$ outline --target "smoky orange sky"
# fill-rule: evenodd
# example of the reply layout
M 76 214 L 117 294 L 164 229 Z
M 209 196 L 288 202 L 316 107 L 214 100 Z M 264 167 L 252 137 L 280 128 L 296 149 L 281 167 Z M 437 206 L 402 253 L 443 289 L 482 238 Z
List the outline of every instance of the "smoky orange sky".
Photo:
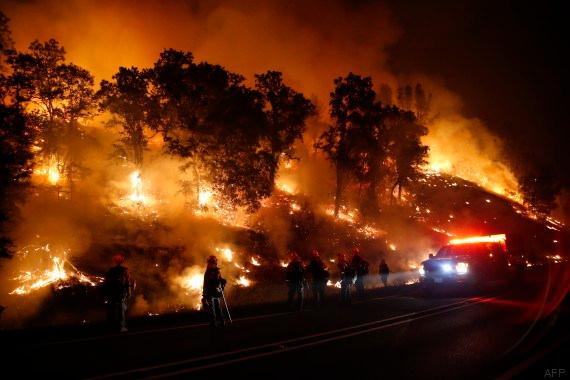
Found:
M 243 1 L 231 3 L 227 1 L 200 2 L 196 1 L 108 1 L 63 0 L 55 2 L 28 1 L 24 2 L 9 1 L 4 10 L 10 19 L 16 46 L 23 50 L 33 39 L 56 38 L 66 48 L 68 60 L 88 69 L 96 76 L 96 81 L 110 78 L 119 66 L 150 67 L 164 48 L 174 48 L 193 52 L 197 60 L 220 64 L 251 79 L 253 74 L 271 69 L 283 71 L 289 84 L 310 96 L 325 100 L 332 87 L 332 80 L 351 71 L 369 75 L 386 82 L 393 82 L 395 78 L 384 69 L 387 59 L 386 48 L 398 40 L 400 31 L 389 10 L 381 4 L 352 6 L 348 2 L 330 1 L 314 1 L 309 3 L 301 1 Z
M 272 1 L 250 0 L 236 2 L 226 1 L 167 1 L 145 0 L 135 2 L 70 0 L 47 2 L 33 1 L 8 1 L 3 9 L 10 19 L 17 48 L 25 49 L 32 40 L 55 38 L 66 48 L 68 60 L 86 68 L 94 74 L 97 82 L 109 78 L 122 66 L 150 67 L 164 48 L 172 48 L 194 52 L 195 60 L 224 65 L 229 70 L 243 74 L 251 81 L 253 74 L 271 70 L 282 71 L 288 85 L 304 93 L 316 103 L 326 121 L 328 97 L 335 78 L 351 72 L 372 76 L 376 84 L 389 83 L 394 88 L 400 83 L 422 82 L 428 91 L 434 94 L 433 113 L 439 115 L 438 121 L 429 125 L 430 133 L 425 142 L 430 145 L 431 161 L 453 173 L 482 184 L 495 183 L 493 188 L 503 193 L 514 193 L 517 187 L 516 179 L 504 162 L 502 143 L 491 136 L 483 123 L 475 117 L 465 118 L 462 114 L 463 100 L 445 86 L 445 82 L 437 75 L 425 76 L 421 70 L 422 62 L 418 62 L 418 67 L 403 73 L 395 69 L 389 53 L 407 33 L 398 25 L 399 17 L 380 1 Z M 309 130 L 305 137 L 309 150 L 319 132 L 318 127 Z M 468 146 L 473 149 L 455 149 L 459 146 Z

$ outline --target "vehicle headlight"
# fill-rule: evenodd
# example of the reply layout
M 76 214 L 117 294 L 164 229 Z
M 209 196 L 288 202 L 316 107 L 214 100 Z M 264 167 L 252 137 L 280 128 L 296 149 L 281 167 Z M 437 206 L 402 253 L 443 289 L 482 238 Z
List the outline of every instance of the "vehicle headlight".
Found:
M 464 262 L 459 262 L 458 264 L 457 262 L 455 269 L 458 275 L 466 274 L 468 271 L 469 264 Z
M 418 269 L 419 274 L 422 276 L 426 275 L 425 274 L 425 270 L 423 266 L 419 266 L 421 267 Z
M 441 269 L 442 267 L 443 272 L 448 273 L 452 272 L 453 270 L 453 268 L 451 264 L 449 263 L 444 263 L 446 264 L 442 264 Z

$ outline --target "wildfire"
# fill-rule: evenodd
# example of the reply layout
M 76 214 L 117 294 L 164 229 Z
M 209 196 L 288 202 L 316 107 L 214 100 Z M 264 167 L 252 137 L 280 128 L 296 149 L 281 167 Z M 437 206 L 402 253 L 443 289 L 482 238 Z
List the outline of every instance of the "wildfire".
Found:
M 444 160 L 442 161 L 435 161 L 430 163 L 428 169 L 428 170 L 432 171 L 436 173 L 444 172 L 448 172 L 452 169 L 452 165 L 450 161 L 448 160 Z
M 348 207 L 344 206 L 339 209 L 338 218 L 339 219 L 347 222 L 351 224 L 352 224 L 356 223 L 358 216 L 358 210 L 356 209 L 349 209 Z M 325 213 L 330 216 L 334 216 L 334 206 L 330 206 L 326 208 Z
M 285 193 L 290 194 L 292 195 L 297 193 L 297 187 L 293 184 L 285 181 L 281 179 L 278 179 L 275 185 L 279 190 Z
M 183 283 L 182 284 L 185 289 L 192 291 L 202 291 L 203 277 L 200 273 L 196 273 L 188 276 L 183 279 Z
M 200 207 L 204 207 L 208 205 L 211 200 L 214 193 L 209 189 L 204 189 L 199 192 L 198 197 L 198 204 Z
M 56 157 L 51 156 L 45 162 L 41 164 L 34 170 L 34 174 L 45 177 L 51 185 L 57 185 L 61 178 L 60 165 Z
M 297 212 L 301 210 L 301 206 L 299 204 L 295 202 L 291 202 L 290 206 L 291 210 L 291 212 Z
M 53 265 L 49 268 L 44 270 L 22 271 L 21 274 L 12 279 L 22 284 L 8 294 L 15 295 L 27 295 L 34 291 L 50 285 L 55 285 L 58 290 L 70 286 L 74 283 L 79 283 L 90 286 L 95 286 L 101 283 L 103 279 L 99 277 L 86 275 L 73 266 L 65 257 L 65 252 L 63 257 L 53 256 L 49 256 Z M 65 266 L 70 267 L 68 270 Z
M 251 281 L 248 279 L 243 275 L 241 275 L 236 281 L 236 285 L 244 287 L 248 287 L 251 285 Z
M 174 280 L 183 290 L 186 297 L 184 304 L 188 305 L 197 310 L 201 308 L 201 304 L 200 300 L 201 296 L 203 281 L 203 275 L 204 269 L 197 266 L 186 268 L 182 276 L 177 276 Z
M 358 232 L 362 234 L 365 238 L 372 239 L 377 238 L 381 236 L 386 234 L 386 232 L 382 230 L 376 228 L 370 225 L 365 225 L 363 226 L 358 228 Z
M 229 262 L 232 262 L 234 253 L 232 250 L 232 249 L 225 247 L 227 248 L 216 248 L 215 250 L 224 257 L 225 260 Z
M 129 177 L 130 179 L 132 192 L 129 197 L 130 200 L 136 203 L 145 203 L 147 199 L 145 195 L 143 194 L 142 189 L 142 180 L 140 172 L 137 170 L 132 172 Z

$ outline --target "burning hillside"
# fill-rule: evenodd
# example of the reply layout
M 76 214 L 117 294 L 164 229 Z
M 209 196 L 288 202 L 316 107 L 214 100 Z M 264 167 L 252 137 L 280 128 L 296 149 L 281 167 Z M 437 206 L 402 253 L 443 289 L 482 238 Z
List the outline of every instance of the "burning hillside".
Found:
M 311 249 L 318 249 L 334 271 L 336 255 L 358 247 L 374 269 L 382 258 L 403 275 L 400 282 L 413 283 L 417 266 L 426 255 L 451 238 L 505 232 L 516 245 L 516 252 L 538 262 L 547 257 L 564 257 L 568 239 L 564 225 L 547 216 L 553 204 L 537 179 L 528 182 L 524 194 L 510 168 L 503 163 L 500 145 L 479 121 L 461 116 L 457 102 L 450 93 L 428 79 L 422 83 L 377 69 L 377 57 L 368 55 L 377 48 L 364 43 L 362 53 L 340 63 L 336 56 L 347 55 L 337 46 L 352 46 L 354 37 L 322 25 L 311 25 L 314 47 L 334 36 L 339 41 L 326 52 L 331 67 L 318 73 L 292 62 L 290 71 L 272 71 L 290 60 L 267 62 L 256 53 L 257 63 L 236 73 L 232 61 L 225 66 L 200 60 L 189 50 L 164 49 L 149 61 L 122 63 L 97 83 L 91 71 L 67 61 L 66 51 L 57 40 L 34 41 L 25 49 L 13 49 L 8 24 L 4 25 L 10 49 L 0 49 L 2 141 L 3 166 L 2 248 L 13 257 L 2 266 L 0 301 L 14 321 L 34 314 L 21 304 L 41 305 L 49 288 L 55 294 L 69 288 L 84 287 L 96 293 L 113 254 L 123 253 L 137 282 L 133 311 L 152 314 L 199 308 L 202 275 L 206 256 L 216 255 L 229 282 L 228 292 L 236 303 L 268 301 L 282 296 L 283 273 L 290 250 L 306 259 Z M 307 62 L 321 62 L 321 54 L 309 49 Z M 296 16 L 283 22 L 278 29 L 289 31 L 288 22 L 297 25 Z M 363 21 L 378 21 L 365 12 L 355 11 Z M 345 26 L 361 40 L 358 26 Z M 379 45 L 388 43 L 378 34 L 372 34 Z M 265 13 L 256 27 L 268 25 Z
M 93 273 L 103 275 L 105 262 L 112 251 L 127 252 L 129 266 L 137 283 L 134 305 L 135 312 L 152 315 L 200 308 L 201 288 L 206 256 L 213 254 L 219 258 L 222 271 L 229 281 L 228 292 L 233 304 L 251 303 L 281 299 L 284 295 L 283 282 L 288 250 L 296 250 L 307 260 L 312 249 L 318 249 L 331 270 L 330 288 L 339 285 L 334 261 L 338 252 L 349 252 L 353 246 L 359 246 L 363 255 L 375 269 L 381 259 L 385 259 L 396 273 L 401 273 L 401 283 L 415 283 L 419 263 L 454 237 L 505 232 L 516 242 L 531 264 L 545 263 L 552 257 L 563 260 L 565 256 L 562 247 L 568 244 L 568 232 L 554 221 L 539 222 L 524 214 L 516 203 L 488 192 L 473 183 L 448 175 L 433 173 L 427 175 L 418 188 L 416 200 L 412 203 L 387 207 L 381 216 L 374 220 L 365 220 L 357 208 L 343 207 L 338 217 L 334 217 L 331 204 L 316 202 L 307 196 L 279 191 L 263 202 L 261 209 L 247 220 L 247 226 L 232 227 L 223 217 L 226 213 L 205 215 L 203 208 L 197 208 L 195 216 L 184 221 L 191 224 L 188 230 L 218 231 L 191 244 L 193 239 L 166 244 L 158 236 L 175 233 L 179 239 L 183 236 L 165 221 L 145 222 L 143 218 L 137 228 L 143 230 L 146 237 L 135 237 L 142 231 L 129 231 L 111 243 L 96 243 L 82 255 L 81 263 Z M 49 245 L 28 247 L 16 256 L 26 258 L 19 272 L 10 277 L 12 305 L 21 297 L 27 297 L 47 286 L 57 293 L 66 287 L 97 286 L 102 278 L 86 274 L 73 266 L 69 258 L 70 252 L 54 253 Z M 379 286 L 378 279 L 371 275 L 367 287 Z M 120 214 L 125 223 L 132 223 L 132 215 Z

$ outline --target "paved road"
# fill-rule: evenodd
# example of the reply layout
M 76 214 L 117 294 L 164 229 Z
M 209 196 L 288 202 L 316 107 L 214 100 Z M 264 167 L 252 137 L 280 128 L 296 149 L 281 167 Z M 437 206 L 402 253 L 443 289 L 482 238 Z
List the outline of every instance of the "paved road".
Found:
M 539 292 L 531 296 L 528 292 L 499 291 L 478 295 L 442 294 L 425 298 L 414 286 L 372 291 L 349 307 L 340 307 L 333 299 L 323 309 L 289 313 L 279 305 L 235 311 L 233 326 L 213 331 L 196 315 L 180 316 L 173 320 L 138 320 L 127 334 L 111 334 L 93 330 L 63 329 L 4 333 L 3 345 L 10 348 L 3 361 L 11 372 L 20 374 L 11 378 L 33 377 L 134 379 L 145 378 L 272 378 L 306 378 L 318 373 L 322 379 L 341 378 L 345 373 L 357 378 L 482 378 L 502 376 L 506 378 L 532 375 L 544 379 L 544 370 L 550 367 L 569 370 L 567 357 L 569 333 L 563 328 L 568 321 L 568 306 L 566 302 L 546 318 L 535 319 L 543 310 Z

